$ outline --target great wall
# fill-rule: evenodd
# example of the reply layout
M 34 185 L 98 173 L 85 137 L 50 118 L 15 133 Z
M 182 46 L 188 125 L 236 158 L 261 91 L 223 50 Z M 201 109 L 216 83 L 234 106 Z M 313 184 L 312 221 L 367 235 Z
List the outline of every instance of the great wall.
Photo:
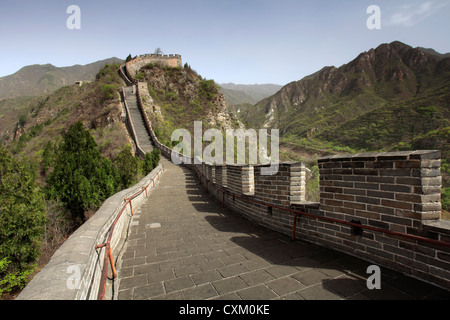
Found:
M 176 55 L 178 54 L 173 55 L 151 54 L 147 54 L 145 55 L 141 55 L 127 62 L 125 70 L 128 78 L 133 79 L 139 70 L 146 65 L 152 63 L 167 67 L 180 68 L 182 67 L 182 60 L 181 55 Z
M 280 163 L 278 172 L 271 176 L 261 174 L 262 165 L 215 165 L 202 162 L 195 164 L 194 159 L 179 155 L 184 160 L 183 171 L 176 171 L 178 175 L 191 173 L 201 185 L 209 200 L 262 227 L 284 235 L 300 246 L 306 243 L 334 252 L 345 254 L 419 280 L 443 290 L 450 290 L 450 221 L 441 220 L 440 185 L 440 152 L 432 149 L 406 152 L 370 153 L 324 157 L 318 160 L 320 175 L 320 203 L 305 202 L 306 167 L 301 163 Z M 158 210 L 145 202 L 150 193 L 163 191 L 158 188 L 159 179 L 176 168 L 170 161 L 173 151 L 158 141 L 145 110 L 153 110 L 147 83 L 133 80 L 140 68 L 149 63 L 160 63 L 172 67 L 181 67 L 181 57 L 177 55 L 164 56 L 144 55 L 130 61 L 120 69 L 127 86 L 123 90 L 128 126 L 135 141 L 137 154 L 144 155 L 149 141 L 163 153 L 162 164 L 136 186 L 113 197 L 57 251 L 49 263 L 22 292 L 18 299 L 101 299 L 117 297 L 117 291 L 126 297 L 148 298 L 160 294 L 169 294 L 168 288 L 178 279 L 162 280 L 152 286 L 149 276 L 135 271 L 153 264 L 149 257 L 155 257 L 154 252 L 143 260 L 139 260 L 135 251 L 130 258 L 122 252 L 127 232 L 132 246 L 142 245 L 145 235 L 133 233 L 129 226 L 140 221 L 133 220 L 132 211 L 138 212 Z M 67 270 L 70 265 L 79 266 L 79 287 L 68 289 L 68 279 L 74 280 Z M 130 111 L 128 97 L 135 95 L 139 113 Z M 219 280 L 207 284 L 214 289 L 212 297 L 221 293 Z M 253 287 L 247 282 L 251 289 L 272 288 L 271 293 L 280 293 L 268 284 Z M 239 253 L 248 259 L 244 275 L 250 275 L 249 254 Z M 189 292 L 180 287 L 174 293 L 186 298 Z M 291 277 L 278 279 L 295 281 L 304 286 L 294 272 Z M 109 235 L 114 245 L 100 247 Z M 260 257 L 272 257 L 268 252 L 260 250 Z M 290 262 L 299 260 L 295 253 L 290 253 Z M 146 224 L 144 232 L 153 231 L 152 224 Z M 139 264 L 127 269 L 124 261 Z M 214 269 L 215 273 L 226 279 L 225 273 Z M 148 296 L 136 294 L 144 287 Z M 289 243 L 284 243 L 276 248 L 290 248 Z M 171 180 L 164 188 L 176 187 Z M 244 292 L 236 290 L 238 297 L 245 297 Z M 116 263 L 119 268 L 118 274 L 113 277 Z M 267 274 L 265 266 L 256 270 Z M 145 284 L 137 284 L 138 279 L 145 279 Z M 292 272 L 302 270 L 298 264 Z M 194 288 L 203 287 L 194 281 Z M 232 265 L 244 266 L 242 261 Z M 219 260 L 224 263 L 225 257 L 208 262 Z M 164 203 L 160 196 L 157 203 Z M 133 269 L 132 276 L 126 273 Z M 161 291 L 152 295 L 152 290 Z M 131 283 L 127 289 L 125 283 Z

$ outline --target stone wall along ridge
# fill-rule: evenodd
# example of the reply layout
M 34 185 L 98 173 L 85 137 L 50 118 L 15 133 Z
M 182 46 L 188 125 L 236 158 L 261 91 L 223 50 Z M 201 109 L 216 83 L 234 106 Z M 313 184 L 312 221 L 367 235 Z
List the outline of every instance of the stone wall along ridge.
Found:
M 324 157 L 318 160 L 320 175 L 320 203 L 305 202 L 305 166 L 301 163 L 279 163 L 279 172 L 272 176 L 263 176 L 259 166 L 214 165 L 179 154 L 185 166 L 196 172 L 201 182 L 212 196 L 237 213 L 273 230 L 303 240 L 350 254 L 450 290 L 450 221 L 441 220 L 440 190 L 441 186 L 441 152 L 436 150 L 409 151 L 344 155 Z M 167 158 L 171 159 L 173 150 L 160 143 L 154 133 L 147 115 L 144 111 L 145 120 L 155 144 Z M 138 87 L 138 96 L 148 93 L 147 85 L 144 81 Z M 150 109 L 139 97 L 139 105 L 143 110 Z
M 154 64 L 158 64 L 164 67 L 182 68 L 182 59 L 181 55 L 177 54 L 164 55 L 156 54 L 144 54 L 146 55 L 141 55 L 131 60 L 126 63 L 126 71 L 128 78 L 133 79 L 134 77 L 141 68 L 150 63 Z

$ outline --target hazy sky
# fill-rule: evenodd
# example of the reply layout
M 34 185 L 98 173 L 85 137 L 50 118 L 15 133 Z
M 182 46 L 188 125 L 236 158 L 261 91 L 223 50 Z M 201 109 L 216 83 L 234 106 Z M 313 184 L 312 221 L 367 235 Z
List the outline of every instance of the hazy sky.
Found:
M 381 44 L 398 40 L 414 47 L 420 46 L 434 49 L 441 53 L 450 52 L 450 0 L 407 0 L 403 1 L 369 0 L 311 1 L 289 0 L 152 0 L 148 1 L 64 0 L 43 1 L 33 0 L 0 0 L 0 77 L 14 73 L 25 65 L 50 63 L 58 67 L 89 63 L 115 56 L 124 59 L 128 54 L 137 55 L 153 52 L 159 46 L 166 54 L 177 53 L 202 76 L 220 83 L 230 82 L 246 84 L 263 83 L 275 83 L 283 85 L 300 79 L 329 65 L 339 66 L 352 60 L 360 53 Z M 371 5 L 378 5 L 381 13 L 381 29 L 368 29 L 366 22 L 371 16 L 366 9 Z M 80 7 L 80 29 L 69 30 L 66 23 L 71 14 L 66 11 L 71 4 Z

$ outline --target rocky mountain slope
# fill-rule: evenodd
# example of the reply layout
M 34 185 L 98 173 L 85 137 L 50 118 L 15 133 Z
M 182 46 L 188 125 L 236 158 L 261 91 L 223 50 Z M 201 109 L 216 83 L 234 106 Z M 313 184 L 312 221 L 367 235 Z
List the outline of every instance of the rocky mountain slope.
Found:
M 60 88 L 52 93 L 40 96 L 28 102 L 21 110 L 21 116 L 13 122 L 5 122 L 0 117 L 0 143 L 4 144 L 17 158 L 26 158 L 34 165 L 40 166 L 44 149 L 48 142 L 55 144 L 59 143 L 64 132 L 73 124 L 80 120 L 90 131 L 100 148 L 102 155 L 113 159 L 126 144 L 131 143 L 126 127 L 123 121 L 123 113 L 119 91 L 122 84 L 117 72 L 119 64 L 106 64 L 97 74 L 93 82 L 79 86 L 74 84 Z
M 164 67 L 157 64 L 150 64 L 140 69 L 136 77 L 147 82 L 150 95 L 154 101 L 154 110 L 149 115 L 154 124 L 156 134 L 159 135 L 159 139 L 167 145 L 170 145 L 172 131 L 178 128 L 183 128 L 189 130 L 193 135 L 194 129 L 194 121 L 201 121 L 203 124 L 203 129 L 216 128 L 224 131 L 226 129 L 242 127 L 242 123 L 232 114 L 228 110 L 224 95 L 222 93 L 219 86 L 212 80 L 206 80 L 200 76 L 188 66 L 181 68 Z
M 100 148 L 101 154 L 112 159 L 127 144 L 131 143 L 124 121 L 124 116 L 119 93 L 123 83 L 119 76 L 119 64 L 106 64 L 94 77 L 94 81 L 79 86 L 74 84 L 64 86 L 51 93 L 30 99 L 22 97 L 0 101 L 0 143 L 7 146 L 15 155 L 21 158 L 27 157 L 39 165 L 44 148 L 49 141 L 56 143 L 61 139 L 62 133 L 72 124 L 80 120 L 90 130 Z M 204 130 L 211 128 L 224 129 L 242 127 L 242 123 L 229 112 L 223 95 L 214 81 L 204 79 L 189 67 L 181 68 L 163 67 L 155 64 L 143 67 L 137 76 L 148 83 L 149 91 L 155 103 L 151 115 L 155 128 L 162 141 L 169 144 L 172 132 L 177 128 L 186 128 L 193 134 L 194 121 L 202 121 Z
M 299 81 L 288 84 L 274 95 L 259 102 L 242 116 L 249 126 L 257 128 L 261 127 L 279 128 L 283 141 L 300 146 L 307 146 L 336 151 L 386 150 L 422 147 L 443 149 L 444 157 L 448 157 L 448 128 L 450 124 L 450 58 L 421 48 L 414 48 L 397 41 L 362 53 L 354 60 L 338 68 L 333 66 L 327 67 Z
M 123 60 L 116 58 L 111 58 L 84 65 L 76 65 L 69 67 L 56 67 L 51 64 L 41 65 L 33 65 L 24 67 L 15 73 L 11 75 L 0 78 L 0 100 L 24 96 L 36 96 L 50 93 L 66 85 L 71 85 L 78 81 L 94 81 L 96 75 L 105 64 L 110 64 L 119 63 Z

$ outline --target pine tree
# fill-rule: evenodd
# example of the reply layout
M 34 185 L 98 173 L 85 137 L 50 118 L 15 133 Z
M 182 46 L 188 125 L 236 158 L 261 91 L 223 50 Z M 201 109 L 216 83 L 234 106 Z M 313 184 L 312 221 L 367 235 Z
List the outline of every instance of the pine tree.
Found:
M 70 210 L 74 218 L 80 218 L 83 222 L 85 219 L 84 214 L 87 210 L 98 208 L 104 200 L 116 192 L 118 186 L 117 173 L 109 160 L 102 157 L 95 141 L 88 131 L 85 130 L 81 122 L 77 122 L 69 128 L 56 152 L 54 170 L 47 176 L 47 193 L 50 198 L 56 198 L 60 199 L 67 209 Z

